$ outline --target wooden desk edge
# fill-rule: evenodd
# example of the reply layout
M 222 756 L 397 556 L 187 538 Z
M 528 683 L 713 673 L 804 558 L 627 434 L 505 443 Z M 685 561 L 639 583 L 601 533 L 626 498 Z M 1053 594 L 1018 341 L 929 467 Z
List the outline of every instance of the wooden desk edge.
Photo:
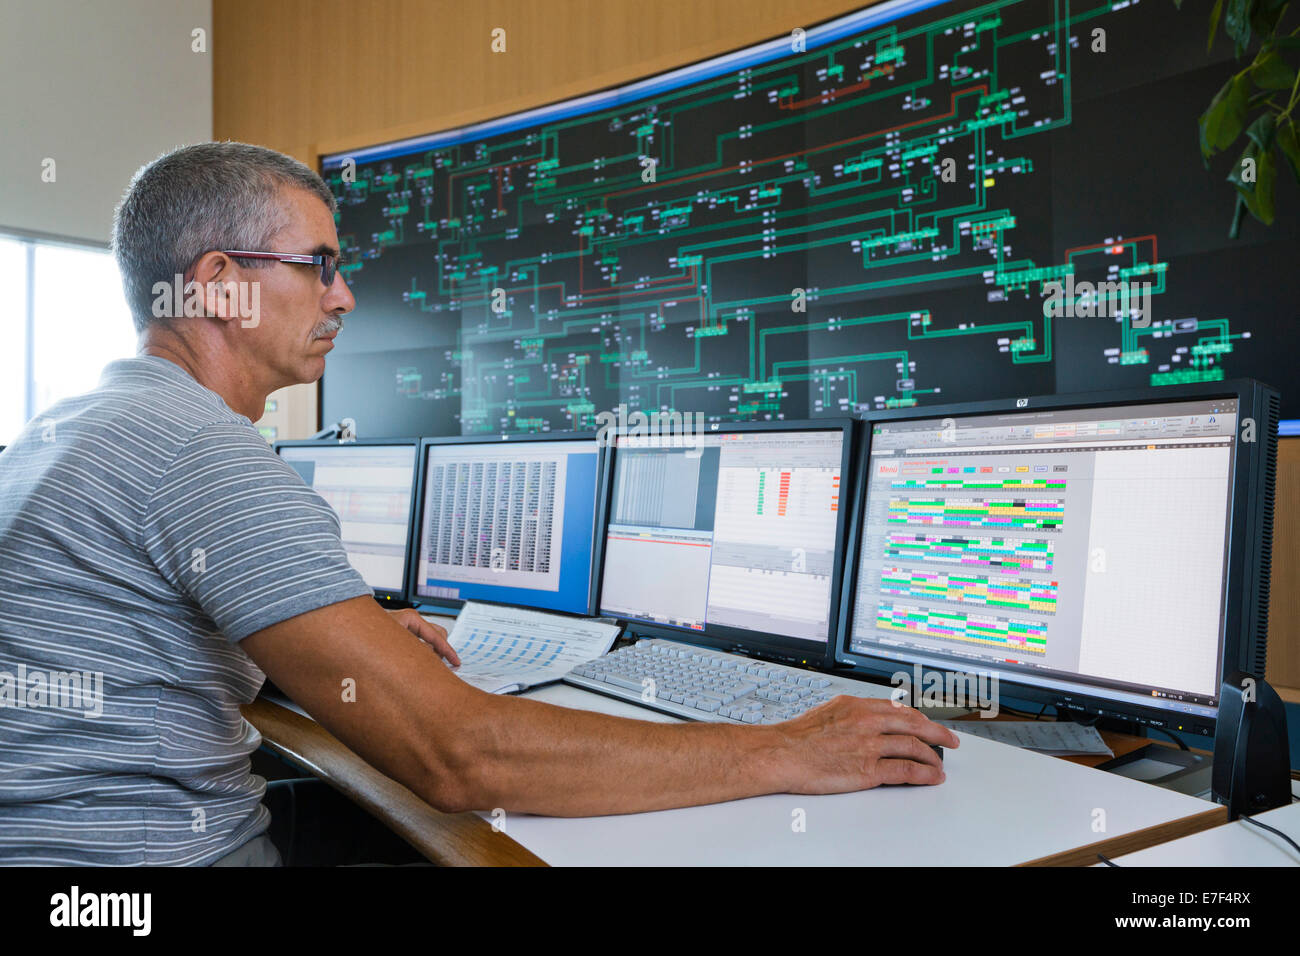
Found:
M 260 698 L 241 708 L 246 719 L 262 734 L 264 744 L 278 755 L 302 767 L 329 784 L 380 821 L 437 865 L 546 866 L 545 862 L 502 832 L 493 830 L 490 824 L 473 813 L 446 814 L 436 810 L 407 788 L 372 767 L 314 721 L 269 700 Z
M 1227 807 L 1216 806 L 1208 810 L 1103 840 L 1081 847 L 1032 860 L 1016 865 L 1025 867 L 1072 866 L 1090 866 L 1099 862 L 1098 853 L 1110 859 L 1216 827 L 1227 823 Z

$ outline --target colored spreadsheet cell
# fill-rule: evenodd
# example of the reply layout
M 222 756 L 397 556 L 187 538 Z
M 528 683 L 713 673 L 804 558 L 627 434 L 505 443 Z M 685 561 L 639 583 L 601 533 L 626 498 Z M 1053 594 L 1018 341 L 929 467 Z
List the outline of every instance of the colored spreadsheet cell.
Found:
M 1052 572 L 1055 559 L 1052 541 L 984 536 L 970 536 L 929 533 L 890 532 L 886 537 L 883 554 L 886 559 L 919 561 L 926 564 L 957 565 L 969 568 L 986 569 L 1008 574 L 1036 571 Z
M 957 611 L 951 611 L 882 602 L 877 609 L 876 628 L 885 631 L 994 647 L 1008 651 L 1025 652 L 1041 655 L 1047 651 L 1047 625 L 1040 621 L 1021 621 Z
M 1006 610 L 1054 614 L 1057 608 L 1058 583 L 1053 581 L 1038 581 L 1026 579 L 1004 580 L 977 574 L 934 572 L 888 567 L 881 571 L 881 593 L 896 597 L 939 600 Z
M 931 479 L 907 479 L 892 481 L 891 488 L 901 490 L 1013 491 L 1064 491 L 1066 487 L 1066 480 L 1040 479 L 1008 479 L 994 480 L 929 478 Z
M 983 528 L 1040 531 L 1058 531 L 1063 527 L 1064 502 L 1060 499 L 924 498 L 919 497 L 905 498 L 896 497 L 890 500 L 887 520 L 890 525 L 933 525 L 957 528 Z

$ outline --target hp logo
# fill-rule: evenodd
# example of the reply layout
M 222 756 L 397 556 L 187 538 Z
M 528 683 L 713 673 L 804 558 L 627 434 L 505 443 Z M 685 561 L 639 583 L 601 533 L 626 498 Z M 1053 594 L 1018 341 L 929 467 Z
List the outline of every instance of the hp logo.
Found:
M 1016 401 L 1016 408 L 1022 408 L 1027 407 L 1028 403 L 1028 398 L 1018 398 Z

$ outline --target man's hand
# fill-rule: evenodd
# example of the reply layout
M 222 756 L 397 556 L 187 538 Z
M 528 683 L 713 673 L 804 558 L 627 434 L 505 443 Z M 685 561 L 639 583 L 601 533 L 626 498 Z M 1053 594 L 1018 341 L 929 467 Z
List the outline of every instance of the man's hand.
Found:
M 434 649 L 439 655 L 454 667 L 459 666 L 461 662 L 455 651 L 447 641 L 447 633 L 445 629 L 425 619 L 413 607 L 399 610 L 388 611 L 390 617 Z
M 919 711 L 890 700 L 838 696 L 824 704 L 776 727 L 789 735 L 796 771 L 789 782 L 790 792 L 811 794 L 844 792 L 870 788 L 883 784 L 937 784 L 945 779 L 942 759 L 929 747 L 930 743 L 954 749 L 960 745 L 956 734 L 929 719 Z

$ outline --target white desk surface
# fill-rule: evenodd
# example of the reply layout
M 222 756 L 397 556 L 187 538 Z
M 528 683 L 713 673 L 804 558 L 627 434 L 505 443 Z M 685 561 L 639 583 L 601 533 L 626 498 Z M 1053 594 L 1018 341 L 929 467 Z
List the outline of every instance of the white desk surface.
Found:
M 1043 857 L 1212 809 L 1210 802 L 1065 761 L 964 734 L 960 749 L 945 751 L 946 783 L 933 787 L 889 786 L 856 793 L 819 796 L 771 795 L 700 807 L 605 817 L 561 818 L 508 814 L 505 833 L 551 865 L 1008 865 Z M 655 721 L 675 722 L 675 718 L 567 685 L 548 685 L 526 695 L 560 705 Z M 794 830 L 795 810 L 804 811 L 805 833 Z M 1104 830 L 1094 829 L 1095 810 L 1104 811 Z
M 1300 854 L 1277 836 L 1243 821 L 1238 821 L 1115 858 L 1114 862 L 1121 866 L 1285 866 L 1300 867 Z M 1284 833 L 1300 844 L 1300 802 L 1259 814 L 1255 818 Z
M 886 786 L 856 793 L 818 796 L 769 795 L 707 806 L 605 817 L 560 818 L 510 813 L 505 822 L 508 835 L 551 865 L 1009 865 L 1035 859 L 1213 809 L 1213 803 L 1048 756 L 963 734 L 960 749 L 945 749 L 946 782 L 935 787 Z M 569 685 L 551 684 L 522 695 L 558 705 L 649 721 L 679 722 L 677 718 Z M 794 831 L 795 810 L 803 810 L 804 832 Z M 427 615 L 450 630 L 455 620 Z M 1104 811 L 1104 830 L 1094 828 L 1098 811 Z

